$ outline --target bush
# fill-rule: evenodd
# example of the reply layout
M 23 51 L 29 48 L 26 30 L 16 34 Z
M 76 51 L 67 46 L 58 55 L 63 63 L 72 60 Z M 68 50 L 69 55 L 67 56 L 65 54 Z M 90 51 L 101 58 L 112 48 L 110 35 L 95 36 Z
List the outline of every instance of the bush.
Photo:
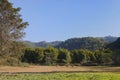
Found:
M 44 56 L 43 61 L 45 65 L 51 65 L 56 64 L 58 54 L 58 50 L 56 48 L 50 47 L 46 47 L 48 48 L 44 49 Z
M 59 50 L 58 59 L 58 63 L 62 63 L 69 64 L 71 62 L 71 58 L 70 53 L 67 49 L 61 49 Z
M 22 62 L 27 62 L 33 64 L 31 63 L 38 64 L 40 61 L 40 57 L 41 57 L 39 52 L 37 50 L 35 51 L 34 49 L 28 48 L 24 50 L 24 53 L 22 57 Z
M 9 57 L 7 58 L 1 58 L 0 61 L 0 65 L 3 66 L 5 65 L 10 66 L 22 66 L 24 64 L 18 59 L 13 57 Z

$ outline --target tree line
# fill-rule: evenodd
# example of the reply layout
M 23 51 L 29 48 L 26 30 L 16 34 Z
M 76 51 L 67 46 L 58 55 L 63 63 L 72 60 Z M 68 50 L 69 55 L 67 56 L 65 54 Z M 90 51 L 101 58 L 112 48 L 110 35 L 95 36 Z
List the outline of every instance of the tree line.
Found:
M 78 39 L 79 38 L 74 39 L 70 39 L 60 44 L 60 46 L 55 47 L 57 48 L 52 47 L 42 48 L 26 48 L 26 45 L 23 44 L 21 40 L 21 39 L 24 35 L 25 34 L 24 29 L 28 26 L 28 22 L 24 22 L 19 13 L 19 12 L 21 8 L 14 8 L 12 4 L 7 0 L 0 0 L 0 66 L 1 64 L 6 65 L 16 65 L 21 64 L 21 62 L 29 63 L 31 64 L 50 65 L 72 65 L 108 65 L 115 64 L 120 65 L 120 42 L 120 38 L 115 42 L 114 42 L 107 47 L 110 49 L 104 49 L 107 43 L 103 41 L 105 40 L 95 39 L 90 37 Z
M 45 48 L 27 48 L 22 51 L 24 52 L 23 55 L 21 57 L 21 61 L 24 62 L 26 62 L 32 64 L 47 65 L 71 65 L 69 64 L 74 65 L 110 65 L 114 63 L 112 51 L 109 49 L 104 49 L 92 51 L 86 49 L 82 49 L 70 50 L 72 51 L 65 49 L 61 48 L 59 49 L 52 47 L 49 47 Z

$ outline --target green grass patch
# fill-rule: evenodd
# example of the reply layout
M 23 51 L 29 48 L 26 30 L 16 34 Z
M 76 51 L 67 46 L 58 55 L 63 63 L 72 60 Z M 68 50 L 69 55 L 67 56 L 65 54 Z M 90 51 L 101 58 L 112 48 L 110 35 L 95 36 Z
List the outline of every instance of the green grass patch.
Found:
M 51 73 L 37 74 L 1 74 L 0 76 L 0 80 L 120 80 L 120 73 L 113 73 L 107 72 L 109 73 L 106 72 L 102 72 L 104 73 Z

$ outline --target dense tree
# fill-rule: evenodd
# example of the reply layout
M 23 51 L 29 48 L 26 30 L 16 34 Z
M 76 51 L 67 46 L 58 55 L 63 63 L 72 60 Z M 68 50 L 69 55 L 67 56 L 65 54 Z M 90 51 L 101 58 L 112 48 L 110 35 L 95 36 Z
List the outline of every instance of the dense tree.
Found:
M 75 38 L 69 39 L 63 42 L 57 46 L 55 47 L 60 48 L 64 48 L 69 50 L 80 49 L 86 49 L 93 50 L 105 48 L 103 47 L 108 43 L 104 40 L 99 38 L 88 37 L 84 37 L 82 38 Z
M 38 61 L 38 55 L 39 57 L 38 53 L 35 53 L 35 50 L 30 48 L 26 48 L 24 51 L 24 53 L 22 57 L 22 61 L 30 63 L 37 63 Z
M 44 58 L 43 59 L 44 63 L 48 65 L 56 63 L 58 54 L 58 50 L 55 48 L 51 47 L 47 47 L 46 49 L 45 47 L 44 54 Z
M 44 54 L 44 48 L 36 48 L 34 53 L 38 54 L 37 57 L 37 61 L 38 63 L 42 63 L 43 62 Z
M 34 49 L 30 48 L 26 48 L 24 51 L 24 55 L 22 57 L 22 61 L 25 62 L 36 64 L 54 65 L 57 64 L 63 65 L 67 64 L 67 65 L 72 63 L 74 66 L 74 64 L 89 65 L 103 65 L 112 64 L 112 51 L 108 49 L 104 49 L 92 51 L 84 49 L 81 49 L 69 51 L 69 50 L 61 48 L 62 49 L 57 49 L 52 47 L 49 47 L 45 48 L 36 48 Z M 118 59 L 119 61 L 119 59 L 117 56 L 116 59 L 117 57 L 116 62 L 119 63 Z
M 71 61 L 70 51 L 69 51 L 66 49 L 61 49 L 59 50 L 58 59 L 58 63 L 62 63 L 69 64 Z
M 109 48 L 113 51 L 112 58 L 114 62 L 115 65 L 120 65 L 120 36 L 116 41 L 111 43 L 107 45 L 107 48 Z
M 91 62 L 91 63 L 95 61 L 96 58 L 95 57 L 93 52 L 89 50 L 79 49 L 77 50 L 73 50 L 71 53 L 72 63 L 75 64 L 73 63 L 82 64 L 86 64 L 90 62 Z
M 120 49 L 116 49 L 118 50 L 114 50 L 112 55 L 112 59 L 113 59 L 115 65 L 120 65 Z
M 31 63 L 42 64 L 53 65 L 54 63 L 56 64 L 60 64 L 64 65 L 73 63 L 71 64 L 76 65 L 76 64 L 79 65 L 112 65 L 113 63 L 119 65 L 120 63 L 120 53 L 119 55 L 120 51 L 119 46 L 114 46 L 118 48 L 113 48 L 115 49 L 111 51 L 108 47 L 108 49 L 104 49 L 103 47 L 103 49 L 93 50 L 83 49 L 69 50 L 61 48 L 59 49 L 51 47 L 44 48 L 40 48 L 30 49 L 25 50 L 23 59 L 25 59 L 24 61 Z M 119 40 L 118 38 L 117 42 L 113 42 L 117 45 L 120 45 L 116 43 L 120 41 Z M 113 44 L 112 42 L 111 44 Z
M 71 53 L 72 63 L 79 63 L 80 64 L 83 60 L 85 58 L 85 54 L 83 54 L 83 50 L 73 50 Z
M 14 47 L 12 46 L 16 46 L 14 45 L 13 45 L 15 41 L 21 40 L 19 39 L 22 38 L 25 33 L 23 31 L 24 27 L 25 29 L 28 24 L 27 22 L 23 22 L 23 21 L 20 14 L 18 13 L 20 10 L 20 8 L 13 8 L 12 4 L 7 0 L 0 0 L 0 55 L 7 54 L 8 56 L 10 52 L 11 53 L 16 49 L 10 49 Z
M 44 53 L 44 49 L 42 48 L 37 48 L 33 49 L 31 48 L 27 48 L 23 50 L 24 54 L 22 56 L 22 61 L 25 62 L 36 64 L 40 64 L 43 63 Z
M 96 54 L 94 54 L 96 58 L 96 63 L 100 64 L 98 65 L 105 64 L 111 64 L 112 62 L 112 51 L 108 49 L 104 49 L 100 50 L 96 50 L 94 53 Z

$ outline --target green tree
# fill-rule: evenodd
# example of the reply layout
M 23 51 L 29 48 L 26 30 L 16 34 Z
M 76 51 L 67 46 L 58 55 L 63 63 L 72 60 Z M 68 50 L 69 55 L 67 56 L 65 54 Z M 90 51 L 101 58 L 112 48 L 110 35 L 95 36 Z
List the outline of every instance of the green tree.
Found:
M 82 59 L 83 61 L 84 56 L 81 50 L 73 50 L 71 53 L 72 63 L 81 63 Z
M 58 59 L 58 63 L 62 63 L 69 64 L 71 61 L 70 51 L 69 51 L 66 49 L 61 49 L 59 50 Z
M 115 65 L 120 65 L 120 49 L 117 49 L 113 51 L 112 58 L 114 62 Z
M 109 48 L 113 51 L 112 58 L 114 62 L 115 65 L 120 65 L 120 36 L 116 41 L 111 43 L 107 45 L 107 48 Z
M 34 64 L 41 64 L 43 60 L 44 56 L 44 52 L 43 54 L 44 50 L 43 48 L 38 48 L 32 49 L 34 48 L 26 48 L 25 50 L 24 48 L 24 53 L 22 57 L 22 61 L 25 62 L 26 62 Z
M 43 63 L 44 53 L 44 48 L 36 48 L 35 51 L 36 54 L 39 54 L 35 57 L 38 57 L 36 58 L 38 63 Z
M 92 65 L 92 64 L 95 60 L 96 59 L 93 52 L 89 50 L 83 49 L 79 49 L 77 50 L 73 50 L 71 53 L 72 63 L 75 64 L 73 63 L 80 64 Z
M 25 32 L 23 31 L 26 27 L 28 24 L 27 22 L 23 22 L 23 21 L 20 14 L 18 13 L 20 10 L 20 8 L 13 8 L 12 4 L 7 0 L 0 0 L 0 55 L 6 54 L 9 55 L 10 53 L 14 53 L 12 52 L 16 50 L 14 49 L 10 49 L 12 48 L 14 48 L 12 47 L 16 45 L 13 45 L 14 40 L 15 41 L 18 41 L 24 36 Z
M 45 47 L 44 54 L 44 59 L 43 60 L 46 65 L 48 65 L 55 64 L 57 60 L 58 52 L 59 51 L 55 48 L 51 47 L 47 47 L 46 49 Z
M 112 51 L 108 49 L 103 49 L 101 50 L 96 50 L 94 56 L 95 54 L 96 60 L 96 62 L 99 64 L 111 64 L 112 62 Z
M 24 51 L 24 53 L 22 57 L 22 61 L 24 62 L 33 63 L 37 63 L 39 61 L 37 60 L 39 55 L 36 53 L 35 54 L 35 50 L 31 48 L 26 48 Z

